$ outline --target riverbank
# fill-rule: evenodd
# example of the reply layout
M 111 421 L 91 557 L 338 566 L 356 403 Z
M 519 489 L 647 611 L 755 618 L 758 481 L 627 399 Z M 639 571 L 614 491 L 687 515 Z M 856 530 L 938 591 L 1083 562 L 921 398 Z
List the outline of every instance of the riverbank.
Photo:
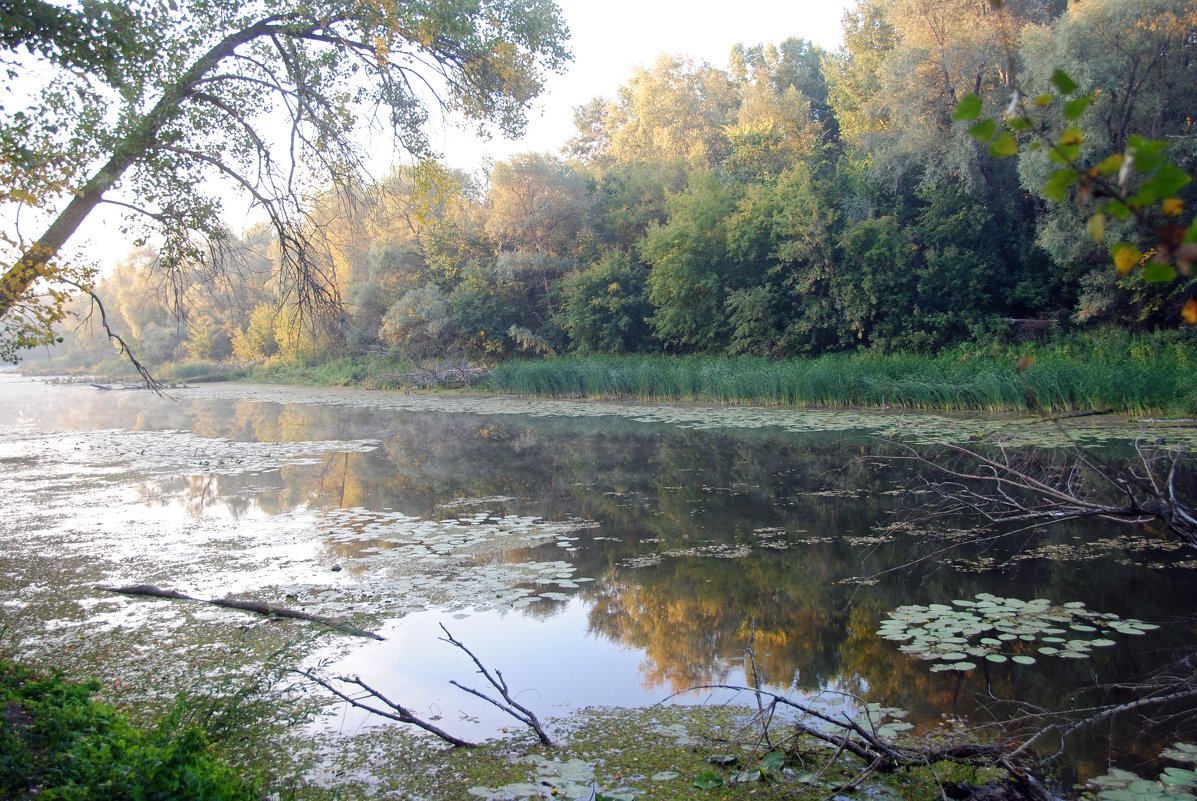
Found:
M 1197 331 L 1185 329 L 1144 335 L 1112 330 L 1043 343 L 967 345 L 932 355 L 863 352 L 786 360 L 740 357 L 645 355 L 560 357 L 510 360 L 470 376 L 470 382 L 460 382 L 460 364 L 417 365 L 392 356 L 349 356 L 306 364 L 278 358 L 261 365 L 190 363 L 160 366 L 155 374 L 169 382 L 231 380 L 316 386 L 353 386 L 375 389 L 426 389 L 438 386 L 437 374 L 444 371 L 453 381 L 438 382 L 441 387 L 468 384 L 473 391 L 551 398 L 713 403 L 743 405 L 999 412 L 1109 412 L 1134 416 L 1197 417 Z

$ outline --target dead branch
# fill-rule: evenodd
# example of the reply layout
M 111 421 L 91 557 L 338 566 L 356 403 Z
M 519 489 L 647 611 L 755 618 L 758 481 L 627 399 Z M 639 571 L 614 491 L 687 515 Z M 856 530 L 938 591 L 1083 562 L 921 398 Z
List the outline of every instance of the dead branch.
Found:
M 683 692 L 718 689 L 750 693 L 768 698 L 767 714 L 761 715 L 762 725 L 772 725 L 778 708 L 784 707 L 799 712 L 799 719 L 787 721 L 797 735 L 805 735 L 835 748 L 836 755 L 847 751 L 863 763 L 863 768 L 855 778 L 840 789 L 849 790 L 859 786 L 868 776 L 878 772 L 890 773 L 908 767 L 928 766 L 944 761 L 977 766 L 1002 768 L 1009 776 L 1009 783 L 990 789 L 996 798 L 1022 797 L 1034 801 L 1054 801 L 1054 797 L 1026 766 L 1017 762 L 1018 747 L 1012 742 L 984 743 L 965 738 L 957 738 L 945 743 L 926 740 L 896 742 L 888 740 L 870 727 L 866 728 L 846 715 L 834 716 L 789 698 L 754 687 L 716 684 L 692 687 Z
M 64 279 L 58 279 L 79 290 L 90 298 L 92 304 L 92 308 L 98 310 L 100 318 L 100 324 L 108 338 L 116 347 L 119 355 L 124 355 L 142 378 L 146 386 L 160 396 L 170 398 L 165 392 L 164 387 L 149 371 L 147 367 L 137 358 L 133 350 L 126 340 L 113 331 L 109 323 L 106 310 L 101 300 L 91 287 Z
M 1186 449 L 1183 443 L 1175 446 L 1149 445 L 1140 440 L 1135 443 L 1137 458 L 1113 472 L 1102 471 L 1080 453 L 1063 465 L 1048 465 L 1028 460 L 1020 463 L 1004 448 L 989 456 L 958 445 L 945 445 L 965 462 L 954 464 L 931 458 L 912 448 L 896 460 L 911 460 L 942 479 L 926 481 L 924 487 L 939 499 L 935 504 L 920 506 L 911 517 L 921 521 L 965 517 L 980 521 L 973 529 L 979 534 L 992 533 L 993 527 L 1017 526 L 1019 532 L 1080 519 L 1093 518 L 1139 525 L 1157 520 L 1183 544 L 1197 549 L 1197 513 L 1177 485 L 1178 474 L 1186 471 Z
M 420 718 L 405 707 L 392 701 L 357 677 L 339 676 L 336 680 L 359 688 L 362 694 L 352 695 L 314 672 L 306 670 L 295 670 L 296 673 L 307 678 L 355 708 L 401 723 L 413 725 L 432 734 L 456 747 L 466 748 L 475 747 L 476 744 L 461 739 Z M 365 699 L 372 699 L 382 706 L 370 703 Z
M 478 690 L 466 687 L 455 680 L 449 682 L 464 691 L 488 702 L 533 729 L 542 744 L 552 748 L 554 744 L 533 712 L 516 701 L 511 695 L 508 687 L 500 671 L 495 670 L 493 675 L 469 648 L 453 637 L 444 625 L 440 623 L 440 628 L 446 634 L 441 640 L 455 646 L 469 656 L 477 667 L 479 672 L 500 694 L 505 703 L 499 701 Z
M 950 761 L 994 765 L 1013 748 L 1009 743 L 984 744 L 969 741 L 930 745 L 901 745 L 889 741 L 845 715 L 834 716 L 770 691 L 732 685 L 716 684 L 691 687 L 684 691 L 701 690 L 725 690 L 758 694 L 769 699 L 767 719 L 772 720 L 780 706 L 791 709 L 816 722 L 809 723 L 801 719 L 788 722 L 799 734 L 803 734 L 852 754 L 870 766 L 870 771 L 892 772 L 902 767 L 924 765 L 938 761 Z
M 355 708 L 397 722 L 416 726 L 457 747 L 468 748 L 477 745 L 449 733 L 418 716 L 408 708 L 390 699 L 357 676 L 339 676 L 330 680 L 310 670 L 296 669 L 296 673 L 305 677 Z M 542 744 L 550 747 L 554 745 L 535 714 L 512 698 L 500 671 L 490 672 L 468 647 L 456 639 L 441 625 L 446 636 L 440 639 L 458 648 L 468 655 L 488 682 L 499 692 L 505 703 L 497 700 L 480 691 L 451 680 L 450 684 L 497 707 L 533 730 Z M 341 685 L 352 685 L 357 691 L 348 691 Z
M 212 599 L 205 599 L 193 597 L 174 590 L 164 589 L 151 585 L 131 585 L 120 587 L 101 586 L 96 589 L 126 595 L 164 598 L 191 601 L 250 612 L 268 617 L 283 617 L 317 623 L 353 636 L 364 637 L 380 640 L 386 639 L 377 633 L 358 628 L 344 622 L 264 602 L 232 598 Z

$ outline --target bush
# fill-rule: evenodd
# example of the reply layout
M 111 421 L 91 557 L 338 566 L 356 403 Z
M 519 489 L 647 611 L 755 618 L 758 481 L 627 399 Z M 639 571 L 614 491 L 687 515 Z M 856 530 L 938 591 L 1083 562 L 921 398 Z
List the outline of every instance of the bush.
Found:
M 39 798 L 48 801 L 166 801 L 176 799 L 191 801 L 248 801 L 261 797 L 255 784 L 245 780 L 213 754 L 206 734 L 198 728 L 163 725 L 149 731 L 136 728 L 110 707 L 91 698 L 99 688 L 95 682 L 73 683 L 58 676 L 40 677 L 19 666 L 0 661 L 0 700 L 4 701 L 0 721 L 0 798 Z

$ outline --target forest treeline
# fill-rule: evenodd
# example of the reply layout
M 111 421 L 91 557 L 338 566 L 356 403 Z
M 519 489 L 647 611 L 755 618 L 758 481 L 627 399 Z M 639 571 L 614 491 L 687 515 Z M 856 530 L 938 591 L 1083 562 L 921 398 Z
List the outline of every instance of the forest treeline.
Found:
M 516 354 L 695 353 L 784 357 L 863 349 L 932 352 L 957 343 L 1033 336 L 1103 322 L 1142 328 L 1176 327 L 1195 279 L 1146 285 L 1139 270 L 1120 277 L 1075 204 L 1048 201 L 1041 191 L 1053 168 L 1046 153 L 1024 148 L 1016 158 L 996 159 L 951 118 L 961 98 L 976 93 L 989 108 L 1003 108 L 1016 90 L 1031 98 L 1049 90 L 1053 72 L 1064 69 L 1093 100 L 1077 125 L 1084 131 L 1083 164 L 1123 150 L 1132 133 L 1170 142 L 1173 162 L 1191 173 L 1197 158 L 1197 8 L 1191 0 L 863 0 L 844 16 L 844 47 L 830 54 L 797 37 L 772 45 L 735 45 L 726 68 L 672 54 L 636 71 L 613 98 L 597 98 L 575 109 L 576 132 L 559 155 L 527 153 L 466 173 L 429 161 L 397 170 L 379 183 L 310 197 L 310 234 L 321 250 L 322 282 L 342 300 L 340 313 L 301 318 L 276 266 L 278 246 L 265 224 L 221 244 L 223 271 L 172 276 L 151 269 L 158 256 L 150 247 L 133 252 L 99 287 L 110 321 L 149 365 L 181 360 L 314 361 L 352 354 L 387 354 L 411 360 L 455 356 L 492 361 Z M 104 336 L 71 336 L 54 358 L 92 364 L 111 352 Z M 1130 237 L 1117 223 L 1111 220 L 1107 237 Z M 1047 105 L 1041 109 L 1049 123 L 1064 112 Z

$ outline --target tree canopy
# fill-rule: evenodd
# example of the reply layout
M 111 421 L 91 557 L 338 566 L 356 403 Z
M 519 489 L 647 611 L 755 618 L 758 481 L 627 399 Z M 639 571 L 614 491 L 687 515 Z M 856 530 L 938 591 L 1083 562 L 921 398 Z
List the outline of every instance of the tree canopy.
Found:
M 540 92 L 546 72 L 561 69 L 569 57 L 564 24 L 551 0 L 421 0 L 399 3 L 370 0 L 266 0 L 232 3 L 209 0 L 140 0 L 130 3 L 86 3 L 65 9 L 38 0 L 23 0 L 6 8 L 1 39 L 10 80 L 0 115 L 0 200 L 36 209 L 47 224 L 40 236 L 26 238 L 14 230 L 4 232 L 7 267 L 0 278 L 0 321 L 5 339 L 21 347 L 51 337 L 50 325 L 61 317 L 61 296 L 39 297 L 50 281 L 87 285 L 91 277 L 56 257 L 85 218 L 102 202 L 133 211 L 145 239 L 156 243 L 158 267 L 169 275 L 218 269 L 229 237 L 222 220 L 220 196 L 208 186 L 230 185 L 268 214 L 279 247 L 282 293 L 313 318 L 338 313 L 341 297 L 313 241 L 318 237 L 302 200 L 320 187 L 351 187 L 365 158 L 358 135 L 365 126 L 383 129 L 414 156 L 431 154 L 424 126 L 432 109 L 439 106 L 513 136 L 522 130 L 527 103 Z
M 279 214 L 263 236 L 267 278 L 247 280 L 239 293 L 254 299 L 248 311 L 196 300 L 213 259 L 194 236 L 151 243 L 159 266 L 202 265 L 180 288 L 187 302 L 230 339 L 235 357 L 276 360 L 360 352 L 495 359 L 522 353 L 663 351 L 791 356 L 857 349 L 932 351 L 966 342 L 1017 341 L 1099 323 L 1167 329 L 1197 316 L 1197 286 L 1190 272 L 1197 242 L 1181 244 L 1196 194 L 1188 178 L 1197 162 L 1192 85 L 1197 14 L 1188 0 L 1003 0 L 864 0 L 845 15 L 843 48 L 830 54 L 801 39 L 733 45 L 726 66 L 670 55 L 635 71 L 616 93 L 577 106 L 575 135 L 560 154 L 523 153 L 468 175 L 425 161 L 379 181 L 339 180 L 356 154 L 321 144 L 320 114 L 298 105 L 300 170 L 292 175 L 289 146 L 262 160 L 236 114 L 278 93 L 257 70 L 278 52 L 274 34 L 229 58 L 228 98 L 202 81 L 181 106 L 194 114 L 163 125 L 173 135 L 125 177 L 119 191 L 160 198 L 154 213 L 215 212 L 184 184 L 219 155 Z M 330 45 L 323 28 L 297 41 L 320 77 L 349 76 L 344 109 L 378 101 L 378 83 L 352 81 L 377 72 L 377 57 Z M 548 8 L 518 6 L 527 81 L 560 62 L 559 24 Z M 1127 198 L 1149 189 L 1151 214 L 1105 214 L 1100 232 L 1092 219 L 1109 199 L 1093 197 L 1093 171 Z M 190 326 L 159 349 L 177 359 L 221 352 L 227 344 Z M 428 107 L 399 106 L 400 137 L 422 153 L 421 123 Z M 469 43 L 500 34 L 434 16 L 423 21 Z M 511 104 L 475 109 L 501 127 L 520 92 L 502 81 L 488 86 Z M 301 338 L 293 321 L 300 312 L 318 322 Z M 408 30 L 399 44 L 418 52 L 420 39 Z M 350 38 L 349 22 L 336 22 L 336 37 Z M 1113 157 L 1134 162 L 1123 179 Z M 348 118 L 335 117 L 334 132 L 349 132 Z M 225 237 L 225 252 L 240 252 L 237 238 Z M 222 150 L 226 135 L 243 150 Z

